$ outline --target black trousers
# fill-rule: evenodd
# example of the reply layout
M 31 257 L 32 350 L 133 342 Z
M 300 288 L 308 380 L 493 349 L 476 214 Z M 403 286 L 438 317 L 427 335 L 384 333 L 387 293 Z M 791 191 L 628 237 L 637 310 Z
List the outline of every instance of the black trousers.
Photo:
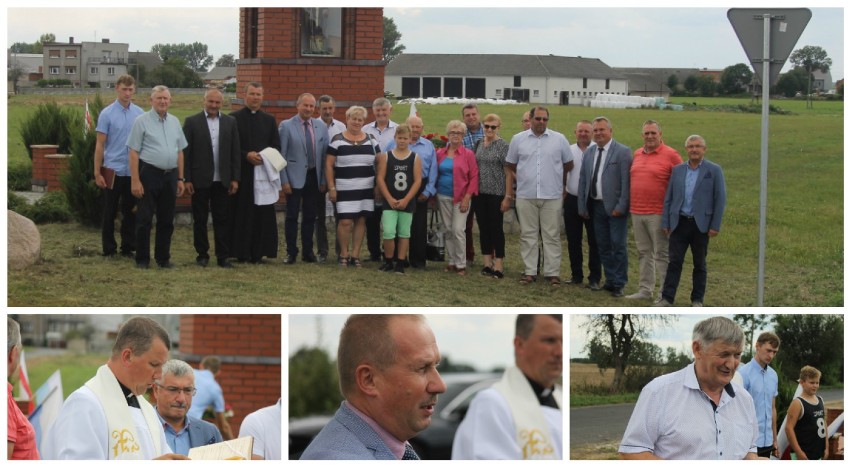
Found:
M 318 255 L 327 256 L 329 251 L 327 230 L 326 223 L 327 216 L 326 213 L 326 198 L 325 193 L 319 193 L 316 202 L 316 221 L 315 225 L 316 237 L 316 247 Z
M 154 215 L 156 215 L 157 222 L 155 240 L 155 259 L 158 264 L 164 264 L 170 261 L 170 249 L 171 239 L 174 229 L 174 220 L 176 197 L 177 169 L 164 170 L 140 161 L 139 166 L 140 180 L 144 190 L 143 196 L 138 202 L 136 225 L 136 262 L 146 264 L 150 263 L 150 237 Z
M 600 282 L 602 275 L 602 270 L 600 257 L 595 236 L 594 225 L 592 218 L 585 219 L 579 215 L 578 204 L 578 197 L 569 193 L 563 205 L 563 214 L 572 279 L 576 281 L 582 281 L 584 277 L 583 272 L 583 261 L 582 238 L 584 226 L 586 231 L 586 237 L 589 250 L 589 257 L 588 262 L 589 274 L 588 279 L 590 283 Z
M 129 253 L 136 250 L 135 233 L 136 216 L 134 210 L 137 202 L 131 191 L 131 176 L 115 176 L 114 184 L 112 189 L 104 189 L 104 211 L 102 223 L 102 246 L 104 255 L 112 255 L 119 248 L 114 235 L 116 215 L 120 206 L 121 216 L 120 228 L 121 244 L 120 249 L 121 253 Z
M 207 229 L 208 214 L 212 213 L 215 249 L 215 255 L 220 262 L 226 260 L 230 255 L 230 202 L 227 187 L 221 182 L 213 181 L 210 187 L 201 189 L 195 188 L 191 199 L 193 220 L 193 237 L 195 249 L 198 255 L 197 259 L 208 259 L 209 243 Z
M 415 204 L 415 210 L 412 218 L 411 233 L 409 244 L 409 261 L 412 267 L 426 267 L 427 230 L 428 204 L 428 199 L 422 202 L 418 201 Z
M 700 232 L 693 217 L 681 216 L 677 226 L 669 237 L 669 262 L 661 297 L 673 303 L 679 285 L 687 247 L 692 251 L 693 265 L 691 301 L 703 302 L 706 288 L 707 275 L 706 260 L 707 250 L 709 243 L 709 237 L 707 233 Z
M 375 205 L 373 214 L 366 217 L 366 236 L 368 251 L 372 260 L 382 259 L 381 219 L 384 208 L 383 202 L 381 205 Z
M 299 252 L 297 245 L 297 239 L 299 232 L 299 215 L 301 211 L 301 236 L 303 256 L 313 255 L 313 240 L 316 217 L 317 199 L 319 195 L 319 188 L 315 168 L 307 171 L 304 187 L 300 189 L 292 189 L 292 193 L 287 196 L 285 227 L 285 236 L 288 256 L 296 256 Z
M 479 229 L 480 246 L 482 255 L 492 255 L 497 258 L 505 258 L 505 235 L 503 229 L 503 213 L 499 210 L 504 196 L 500 195 L 481 194 L 473 197 L 473 207 L 476 219 Z

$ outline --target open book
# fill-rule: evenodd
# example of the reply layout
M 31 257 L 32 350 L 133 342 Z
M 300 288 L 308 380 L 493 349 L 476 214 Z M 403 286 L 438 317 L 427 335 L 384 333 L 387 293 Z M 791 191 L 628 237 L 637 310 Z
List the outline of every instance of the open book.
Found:
M 209 445 L 190 448 L 188 458 L 195 460 L 251 460 L 253 443 L 253 436 L 244 437 Z

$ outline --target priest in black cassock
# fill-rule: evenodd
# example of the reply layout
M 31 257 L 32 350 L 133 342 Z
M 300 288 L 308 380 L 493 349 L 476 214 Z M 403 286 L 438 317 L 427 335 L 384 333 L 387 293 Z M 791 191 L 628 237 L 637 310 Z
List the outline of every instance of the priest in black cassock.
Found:
M 259 152 L 270 146 L 280 152 L 280 141 L 276 121 L 273 116 L 260 110 L 263 99 L 263 89 L 261 83 L 251 82 L 246 86 L 245 107 L 231 114 L 237 121 L 242 156 L 247 164 L 241 164 L 241 184 L 231 212 L 233 216 L 232 256 L 243 262 L 261 263 L 263 257 L 276 258 L 278 246 L 278 231 L 274 204 L 262 205 L 255 205 L 254 190 L 255 166 L 263 164 Z

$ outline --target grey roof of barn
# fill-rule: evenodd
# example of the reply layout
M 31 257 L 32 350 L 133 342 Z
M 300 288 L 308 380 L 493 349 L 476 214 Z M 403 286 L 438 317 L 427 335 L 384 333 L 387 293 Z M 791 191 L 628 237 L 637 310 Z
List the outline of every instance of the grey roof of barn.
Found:
M 548 77 L 611 79 L 625 79 L 622 74 L 596 58 L 570 57 L 547 55 L 481 54 L 401 54 L 386 66 L 385 74 L 393 76 L 509 76 Z

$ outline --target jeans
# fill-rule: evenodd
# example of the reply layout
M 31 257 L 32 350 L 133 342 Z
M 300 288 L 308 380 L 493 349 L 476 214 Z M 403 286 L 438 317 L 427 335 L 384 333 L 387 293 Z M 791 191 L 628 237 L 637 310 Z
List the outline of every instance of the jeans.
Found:
M 606 210 L 602 201 L 592 200 L 590 213 L 594 223 L 595 234 L 606 279 L 605 284 L 617 288 L 623 288 L 628 280 L 627 233 L 627 214 L 617 217 L 613 217 Z

